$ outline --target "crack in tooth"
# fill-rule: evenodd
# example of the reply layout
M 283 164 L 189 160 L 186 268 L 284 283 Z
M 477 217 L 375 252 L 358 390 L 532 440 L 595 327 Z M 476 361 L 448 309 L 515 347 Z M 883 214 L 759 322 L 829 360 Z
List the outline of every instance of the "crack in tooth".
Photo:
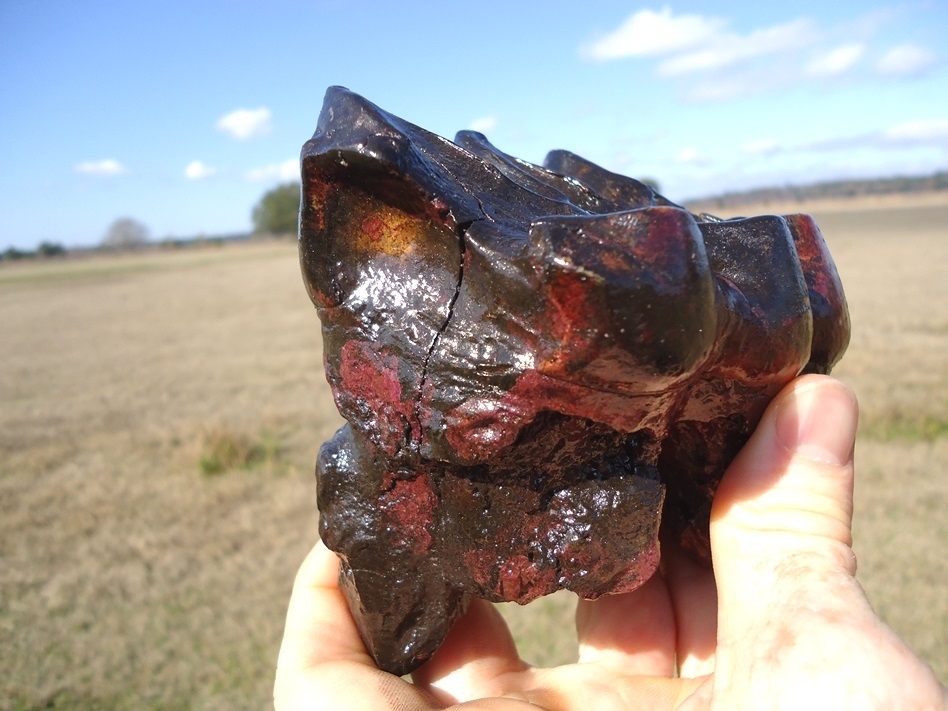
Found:
M 461 291 L 464 274 L 464 264 L 467 250 L 465 236 L 467 230 L 475 220 L 464 223 L 458 224 L 458 242 L 460 254 L 455 290 L 449 302 L 446 316 L 441 326 L 435 334 L 426 352 L 422 366 L 422 371 L 417 395 L 415 399 L 413 417 L 414 421 L 412 430 L 417 426 L 418 437 L 413 443 L 413 448 L 418 449 L 421 444 L 421 414 L 422 402 L 428 379 L 429 365 L 442 336 L 446 332 L 453 317 L 455 306 Z

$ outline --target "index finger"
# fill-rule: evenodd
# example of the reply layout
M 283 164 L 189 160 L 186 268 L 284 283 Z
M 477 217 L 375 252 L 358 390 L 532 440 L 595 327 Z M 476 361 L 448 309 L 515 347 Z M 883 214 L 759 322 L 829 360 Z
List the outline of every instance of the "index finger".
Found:
M 362 642 L 344 596 L 338 585 L 339 559 L 320 542 L 309 552 L 296 577 L 288 609 L 286 628 L 278 660 L 274 690 L 274 706 L 278 709 L 309 709 L 346 708 L 352 711 L 379 711 L 385 709 L 429 711 L 435 707 L 430 697 L 423 691 L 377 668 Z
M 325 661 L 352 661 L 376 668 L 361 639 L 343 594 L 338 585 L 339 559 L 320 540 L 305 558 L 296 576 L 288 609 L 286 626 L 278 660 L 278 670 L 303 671 Z

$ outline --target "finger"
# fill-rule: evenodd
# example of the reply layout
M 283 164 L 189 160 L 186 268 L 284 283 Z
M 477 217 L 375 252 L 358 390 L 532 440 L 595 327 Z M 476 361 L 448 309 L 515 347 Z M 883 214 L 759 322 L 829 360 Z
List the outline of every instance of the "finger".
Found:
M 327 660 L 345 660 L 375 666 L 363 643 L 350 613 L 344 596 L 338 586 L 339 558 L 320 541 L 308 554 L 296 576 L 287 613 L 287 621 L 277 666 L 289 669 L 305 669 Z
M 716 704 L 723 708 L 744 708 L 748 698 L 778 700 L 779 708 L 939 708 L 945 695 L 932 672 L 874 613 L 855 577 L 855 560 L 851 548 L 854 437 L 857 423 L 856 403 L 851 391 L 829 377 L 807 376 L 789 385 L 769 408 L 757 430 L 724 477 L 712 510 L 711 541 L 720 608 L 714 690 Z
M 517 696 L 547 711 L 585 711 L 589 709 L 650 709 L 654 711 L 704 711 L 710 707 L 710 679 L 676 679 L 628 674 L 597 664 L 576 664 L 550 669 L 537 669 L 525 678 Z
M 274 704 L 277 709 L 317 709 L 340 708 L 370 711 L 389 709 L 428 711 L 438 707 L 424 692 L 377 668 L 362 643 L 344 597 L 338 587 L 339 559 L 319 541 L 306 557 L 296 577 L 288 610 L 286 627 L 278 659 L 274 691 Z
M 854 583 L 855 561 L 851 548 L 853 474 L 852 457 L 858 410 L 853 393 L 839 382 L 824 376 L 806 376 L 791 383 L 770 405 L 753 436 L 729 468 L 716 494 L 711 517 L 712 554 L 719 598 L 719 639 L 749 634 L 754 625 L 765 623 L 777 605 L 813 598 L 826 585 L 836 586 L 829 598 L 836 598 L 839 585 Z
M 684 678 L 694 678 L 712 673 L 715 665 L 715 653 L 717 641 L 717 592 L 713 571 L 695 561 L 693 557 L 672 541 L 663 542 L 662 553 L 662 571 L 669 591 L 674 612 L 678 674 Z
M 502 696 L 508 688 L 510 675 L 525 671 L 529 666 L 519 658 L 515 643 L 505 621 L 494 605 L 474 597 L 468 610 L 452 628 L 445 640 L 429 661 L 411 675 L 415 684 L 428 690 L 443 704 L 448 705 L 488 696 Z
M 580 663 L 596 662 L 618 669 L 630 674 L 671 677 L 675 671 L 675 624 L 669 593 L 661 574 L 656 573 L 642 586 L 633 592 L 603 596 L 595 600 L 579 600 L 576 616 Z

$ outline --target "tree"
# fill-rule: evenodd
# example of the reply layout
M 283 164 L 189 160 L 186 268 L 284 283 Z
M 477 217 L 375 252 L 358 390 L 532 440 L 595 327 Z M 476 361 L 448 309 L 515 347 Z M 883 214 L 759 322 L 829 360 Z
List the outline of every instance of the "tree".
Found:
M 24 251 L 10 245 L 0 256 L 3 260 L 16 260 L 28 258 L 34 256 L 34 252 Z
M 37 249 L 37 254 L 43 257 L 53 257 L 62 255 L 66 253 L 65 247 L 61 243 L 44 241 L 40 243 Z
M 300 183 L 293 182 L 278 186 L 265 194 L 253 209 L 252 218 L 255 234 L 296 234 L 298 226 L 298 218 L 300 206 Z
M 656 193 L 660 193 L 660 186 L 659 182 L 655 179 L 650 177 L 643 177 L 639 178 L 639 182 L 643 183 L 652 189 Z
M 148 227 L 136 220 L 128 217 L 118 219 L 111 224 L 102 241 L 102 247 L 124 249 L 137 247 L 147 243 L 149 236 Z

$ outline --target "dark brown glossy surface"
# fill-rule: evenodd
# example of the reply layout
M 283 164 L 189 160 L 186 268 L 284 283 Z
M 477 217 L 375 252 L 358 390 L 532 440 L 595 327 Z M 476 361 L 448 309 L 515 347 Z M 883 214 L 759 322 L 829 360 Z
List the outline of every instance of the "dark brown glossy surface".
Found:
M 707 560 L 709 507 L 720 477 L 778 390 L 801 371 L 828 372 L 849 343 L 849 317 L 837 273 L 816 224 L 806 215 L 725 220 L 691 214 L 635 180 L 614 174 L 565 151 L 553 151 L 541 168 L 498 152 L 480 133 L 460 132 L 453 143 L 387 113 L 338 86 L 328 91 L 315 136 L 304 146 L 300 254 L 305 283 L 322 322 L 327 375 L 346 425 L 322 449 L 317 466 L 321 537 L 343 562 L 343 586 L 366 644 L 381 668 L 402 675 L 428 659 L 472 597 L 524 603 L 564 587 L 588 598 L 635 589 L 652 575 L 660 558 L 658 531 L 663 526 L 698 557 Z

